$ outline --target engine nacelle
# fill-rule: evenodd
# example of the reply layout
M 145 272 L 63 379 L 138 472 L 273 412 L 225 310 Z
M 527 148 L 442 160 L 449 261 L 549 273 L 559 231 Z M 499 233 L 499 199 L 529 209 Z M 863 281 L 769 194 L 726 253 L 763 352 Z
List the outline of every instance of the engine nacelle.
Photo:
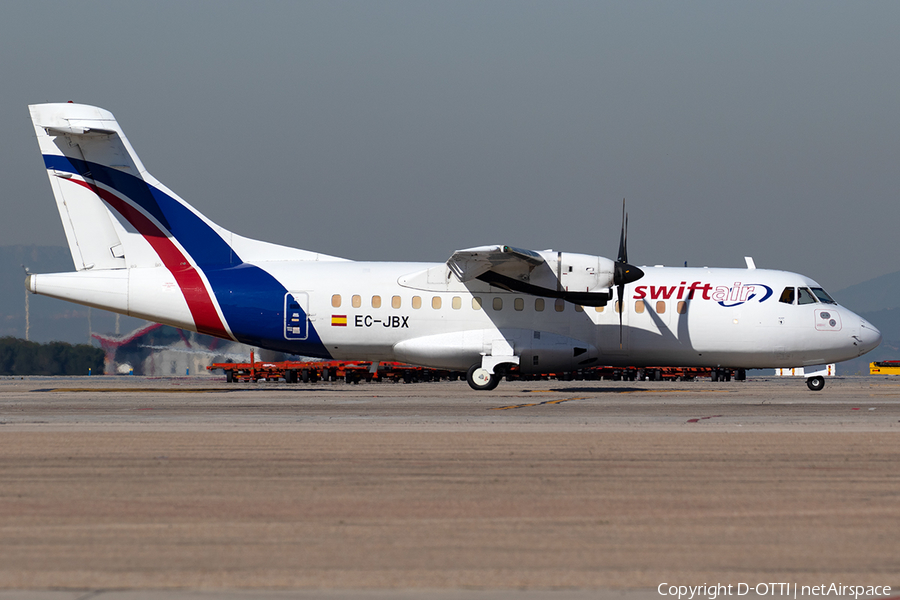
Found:
M 545 268 L 536 270 L 532 274 L 530 283 L 552 289 L 574 292 L 598 292 L 613 286 L 614 268 L 614 261 L 604 257 L 574 253 L 545 251 L 539 253 L 545 260 Z

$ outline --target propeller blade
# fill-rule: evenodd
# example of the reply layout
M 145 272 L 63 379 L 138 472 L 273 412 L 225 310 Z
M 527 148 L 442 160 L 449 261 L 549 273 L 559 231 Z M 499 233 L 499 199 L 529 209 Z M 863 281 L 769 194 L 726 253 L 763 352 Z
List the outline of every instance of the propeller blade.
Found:
M 617 305 L 619 316 L 620 351 L 623 346 L 623 319 L 624 303 L 623 299 L 624 291 L 624 285 L 618 285 L 617 288 Z
M 620 349 L 622 348 L 623 342 L 623 321 L 624 303 L 625 285 L 638 280 L 644 276 L 644 272 L 636 266 L 632 265 L 627 262 L 627 233 L 628 217 L 625 206 L 625 199 L 623 199 L 623 213 L 618 256 L 614 266 L 614 282 L 617 292 L 617 301 L 619 316 Z

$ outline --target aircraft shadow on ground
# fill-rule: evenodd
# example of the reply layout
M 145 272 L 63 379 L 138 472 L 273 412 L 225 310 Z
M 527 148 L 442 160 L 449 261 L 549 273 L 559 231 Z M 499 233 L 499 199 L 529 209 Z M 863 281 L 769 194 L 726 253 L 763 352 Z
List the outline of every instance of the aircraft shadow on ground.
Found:
M 527 389 L 522 391 L 529 392 L 534 391 L 545 392 L 550 391 L 550 392 L 571 394 L 574 393 L 596 394 L 613 393 L 629 393 L 649 391 L 645 388 L 633 387 L 605 387 L 595 386 L 589 387 L 586 386 L 582 387 L 551 388 L 550 390 L 531 390 Z

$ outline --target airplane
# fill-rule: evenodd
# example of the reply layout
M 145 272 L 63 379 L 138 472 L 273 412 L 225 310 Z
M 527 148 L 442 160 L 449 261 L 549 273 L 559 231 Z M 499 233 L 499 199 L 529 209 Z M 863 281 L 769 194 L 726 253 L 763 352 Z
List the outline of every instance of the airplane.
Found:
M 444 263 L 356 261 L 246 238 L 217 225 L 154 178 L 144 167 L 114 116 L 104 109 L 70 102 L 30 105 L 31 118 L 75 266 L 75 272 L 27 275 L 25 286 L 31 292 L 286 353 L 336 360 L 394 361 L 465 372 L 471 388 L 491 391 L 512 367 L 524 374 L 573 371 L 593 366 L 675 366 L 750 369 L 818 365 L 855 358 L 877 347 L 881 340 L 879 329 L 833 300 L 815 280 L 792 272 L 758 269 L 748 257 L 746 269 L 633 266 L 627 260 L 627 216 L 624 211 L 617 258 L 495 245 L 458 250 Z M 806 380 L 810 390 L 822 390 L 825 379 L 817 375 Z

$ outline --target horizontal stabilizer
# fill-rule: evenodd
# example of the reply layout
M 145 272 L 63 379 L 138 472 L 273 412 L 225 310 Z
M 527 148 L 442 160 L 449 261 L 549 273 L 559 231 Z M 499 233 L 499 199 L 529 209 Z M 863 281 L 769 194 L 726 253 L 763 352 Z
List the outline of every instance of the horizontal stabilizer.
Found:
M 71 125 L 65 126 L 48 126 L 44 128 L 49 135 L 112 135 L 117 133 L 113 130 L 90 127 Z

